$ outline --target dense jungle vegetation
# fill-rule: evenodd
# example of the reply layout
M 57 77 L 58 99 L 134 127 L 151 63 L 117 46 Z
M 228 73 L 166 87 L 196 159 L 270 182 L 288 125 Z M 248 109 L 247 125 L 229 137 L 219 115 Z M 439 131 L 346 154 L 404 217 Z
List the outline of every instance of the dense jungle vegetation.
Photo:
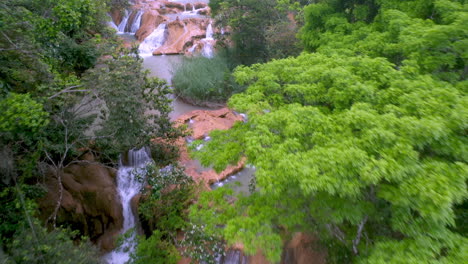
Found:
M 230 34 L 215 36 L 226 50 L 217 59 L 192 58 L 175 75 L 175 81 L 192 87 L 184 94 L 195 101 L 227 101 L 230 108 L 247 115 L 247 122 L 238 122 L 231 130 L 211 132 L 211 140 L 198 152 L 194 143 L 192 154 L 206 165 L 219 170 L 244 158 L 257 168 L 251 194 L 247 196 L 238 195 L 225 187 L 206 193 L 176 165 L 162 172 L 158 167 L 148 168 L 148 183 L 153 187 L 147 190 L 138 211 L 145 233 L 132 257 L 133 263 L 176 263 L 181 256 L 176 247 L 183 246 L 185 255 L 206 263 L 216 263 L 215 254 L 221 254 L 227 245 L 242 243 L 246 254 L 254 254 L 260 250 L 273 264 L 280 260 L 284 243 L 296 231 L 313 234 L 326 251 L 328 263 L 464 263 L 468 257 L 468 138 L 468 96 L 468 2 L 460 0 L 211 0 L 210 5 L 216 24 L 230 29 Z M 91 152 L 101 163 L 115 167 L 119 154 L 134 147 L 150 146 L 158 166 L 174 163 L 177 151 L 171 143 L 183 133 L 173 127 L 169 119 L 171 90 L 163 81 L 150 77 L 143 69 L 136 49 L 123 48 L 114 31 L 107 26 L 109 7 L 128 8 L 127 0 L 8 0 L 0 2 L 0 263 L 100 263 L 98 250 L 79 231 L 59 226 L 53 216 L 42 216 L 36 201 L 46 192 L 43 186 L 45 171 L 58 171 L 75 162 L 83 152 Z M 179 242 L 177 236 L 181 230 L 186 231 L 186 240 Z M 189 74 L 200 78 L 193 82 Z
M 109 6 L 127 8 L 127 1 L 117 0 L 102 1 L 92 0 L 10 0 L 0 2 L 0 170 L 1 175 L 0 190 L 0 262 L 8 263 L 100 263 L 97 252 L 80 233 L 57 227 L 54 216 L 46 217 L 45 223 L 39 220 L 41 213 L 38 209 L 36 199 L 44 195 L 43 177 L 47 170 L 59 171 L 68 165 L 74 163 L 83 151 L 91 152 L 102 162 L 110 165 L 115 164 L 120 153 L 134 147 L 152 146 L 154 151 L 160 151 L 162 147 L 149 141 L 157 137 L 164 138 L 169 142 L 180 134 L 171 124 L 168 117 L 170 100 L 165 96 L 171 92 L 163 81 L 149 77 L 142 67 L 140 59 L 133 50 L 123 49 L 113 30 L 107 26 Z M 156 114 L 148 115 L 144 112 L 153 109 Z M 162 164 L 170 161 L 160 160 Z

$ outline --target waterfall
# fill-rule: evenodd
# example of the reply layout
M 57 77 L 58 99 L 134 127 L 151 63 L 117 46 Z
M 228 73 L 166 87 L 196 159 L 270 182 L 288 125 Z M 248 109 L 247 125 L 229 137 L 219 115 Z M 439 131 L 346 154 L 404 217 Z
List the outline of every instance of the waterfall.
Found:
M 130 31 L 132 33 L 136 33 L 136 32 L 140 27 L 141 23 L 141 19 L 144 12 L 142 11 L 144 10 L 139 10 L 135 17 L 131 26 Z
M 118 27 L 117 26 L 113 21 L 109 21 L 108 23 L 108 27 L 109 26 L 113 28 L 117 31 L 119 31 Z
M 205 39 L 213 40 L 213 31 L 211 22 L 210 22 L 206 29 L 206 34 Z
M 223 257 L 221 261 L 220 259 L 220 263 L 227 264 L 247 264 L 248 262 L 248 258 L 241 253 L 241 251 L 237 250 L 229 250 L 224 258 Z
M 186 51 L 191 52 L 189 53 L 193 54 L 198 45 L 199 44 L 195 44 Z
M 145 147 L 138 150 L 130 150 L 128 153 L 128 165 L 124 166 L 121 161 L 117 175 L 117 190 L 121 200 L 123 211 L 123 216 L 124 220 L 123 227 L 121 234 L 123 234 L 132 228 L 135 228 L 136 224 L 135 216 L 133 214 L 131 206 L 131 199 L 137 194 L 138 194 L 143 186 L 143 181 L 136 177 L 138 173 L 142 173 L 146 165 L 152 162 L 149 152 Z M 129 236 L 125 239 L 120 247 L 104 256 L 104 260 L 109 264 L 125 264 L 130 258 L 130 254 L 134 251 L 136 244 L 136 233 L 133 231 L 131 236 Z
M 210 22 L 206 29 L 206 34 L 205 38 L 200 41 L 203 43 L 203 47 L 201 51 L 202 56 L 209 58 L 212 58 L 213 56 L 213 46 L 214 42 L 213 35 L 212 23 Z
M 144 41 L 140 44 L 139 49 L 140 55 L 147 56 L 151 56 L 154 50 L 155 50 L 161 46 L 162 46 L 165 40 L 166 30 L 166 24 L 160 24 L 148 37 L 144 39 Z
M 125 32 L 125 28 L 130 15 L 128 11 L 126 10 L 125 9 L 125 14 L 121 22 L 118 26 L 118 31 L 119 33 L 123 33 Z

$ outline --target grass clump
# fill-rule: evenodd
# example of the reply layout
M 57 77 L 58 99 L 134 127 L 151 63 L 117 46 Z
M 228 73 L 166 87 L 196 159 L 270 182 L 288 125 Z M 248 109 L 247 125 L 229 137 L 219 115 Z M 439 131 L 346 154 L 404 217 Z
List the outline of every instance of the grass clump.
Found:
M 175 66 L 175 72 L 172 81 L 174 88 L 174 93 L 185 101 L 194 105 L 209 106 L 224 104 L 231 95 L 243 91 L 243 87 L 236 84 L 231 73 L 236 65 L 230 61 L 228 55 L 224 54 L 219 54 L 212 58 L 199 57 L 185 58 L 180 64 Z

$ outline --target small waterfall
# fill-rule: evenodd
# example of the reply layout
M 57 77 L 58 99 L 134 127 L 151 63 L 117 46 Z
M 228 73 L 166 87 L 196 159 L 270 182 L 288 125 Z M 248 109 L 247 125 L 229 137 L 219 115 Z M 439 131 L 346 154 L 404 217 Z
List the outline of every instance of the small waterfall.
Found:
M 191 52 L 189 53 L 193 54 L 198 45 L 199 44 L 195 44 L 186 51 Z
M 142 11 L 144 10 L 139 10 L 135 17 L 131 26 L 130 31 L 132 33 L 136 33 L 136 32 L 140 27 L 141 23 L 141 19 L 144 12 Z
M 112 27 L 113 28 L 117 31 L 118 31 L 118 27 L 113 20 L 112 16 L 108 13 L 107 16 L 108 16 L 110 20 L 111 21 L 107 22 L 108 26 Z
M 117 26 L 113 21 L 109 21 L 108 23 L 108 27 L 109 26 L 113 28 L 117 31 L 119 31 L 118 27 Z
M 123 33 L 125 32 L 125 28 L 130 15 L 128 11 L 126 10 L 125 9 L 125 14 L 121 22 L 118 27 L 118 31 L 119 33 Z
M 212 23 L 210 22 L 206 29 L 206 34 L 205 38 L 200 41 L 203 43 L 203 47 L 201 51 L 202 56 L 209 58 L 212 58 L 213 56 L 213 46 L 214 42 L 213 35 Z
M 139 49 L 140 55 L 147 56 L 151 56 L 154 50 L 155 50 L 164 44 L 165 39 L 166 35 L 166 24 L 160 24 L 148 37 L 144 39 L 144 41 L 140 44 Z
M 210 22 L 206 29 L 206 34 L 205 39 L 212 40 L 213 40 L 213 31 L 211 22 Z
M 120 164 L 117 176 L 117 189 L 122 202 L 124 222 L 121 234 L 123 234 L 136 226 L 136 221 L 131 208 L 131 199 L 137 194 L 138 194 L 143 186 L 143 181 L 137 178 L 137 174 L 143 172 L 143 170 L 147 164 L 152 162 L 149 152 L 145 147 L 138 150 L 130 150 L 128 153 L 128 167 Z M 130 258 L 130 254 L 134 251 L 136 244 L 136 236 L 134 231 L 131 236 L 127 237 L 120 247 L 104 256 L 104 260 L 109 264 L 125 264 Z

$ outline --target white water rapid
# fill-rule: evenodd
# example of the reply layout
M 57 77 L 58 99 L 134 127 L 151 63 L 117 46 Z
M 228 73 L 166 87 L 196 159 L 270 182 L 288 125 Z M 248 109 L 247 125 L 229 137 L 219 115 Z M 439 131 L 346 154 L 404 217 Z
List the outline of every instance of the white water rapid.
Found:
M 125 32 L 125 28 L 130 15 L 128 11 L 126 10 L 125 9 L 125 14 L 121 22 L 118 26 L 118 33 L 123 33 Z
M 136 33 L 136 32 L 140 27 L 141 23 L 141 19 L 144 12 L 142 11 L 144 10 L 139 10 L 136 15 L 130 28 L 130 32 L 132 33 Z
M 117 176 L 117 190 L 121 200 L 123 211 L 123 216 L 124 220 L 123 227 L 121 234 L 125 233 L 131 229 L 136 227 L 136 219 L 131 207 L 131 199 L 137 194 L 138 194 L 143 186 L 144 179 L 136 177 L 139 174 L 144 176 L 143 172 L 146 165 L 152 162 L 149 152 L 145 147 L 138 150 L 130 150 L 128 153 L 128 162 L 125 166 L 121 161 Z M 127 235 L 121 246 L 104 256 L 104 260 L 109 264 L 125 264 L 130 258 L 130 254 L 134 251 L 136 244 L 136 235 L 135 230 L 132 230 L 130 235 Z
M 152 56 L 153 51 L 160 47 L 164 42 L 166 38 L 166 24 L 160 24 L 148 37 L 144 39 L 144 41 L 140 44 L 139 48 L 140 56 Z

